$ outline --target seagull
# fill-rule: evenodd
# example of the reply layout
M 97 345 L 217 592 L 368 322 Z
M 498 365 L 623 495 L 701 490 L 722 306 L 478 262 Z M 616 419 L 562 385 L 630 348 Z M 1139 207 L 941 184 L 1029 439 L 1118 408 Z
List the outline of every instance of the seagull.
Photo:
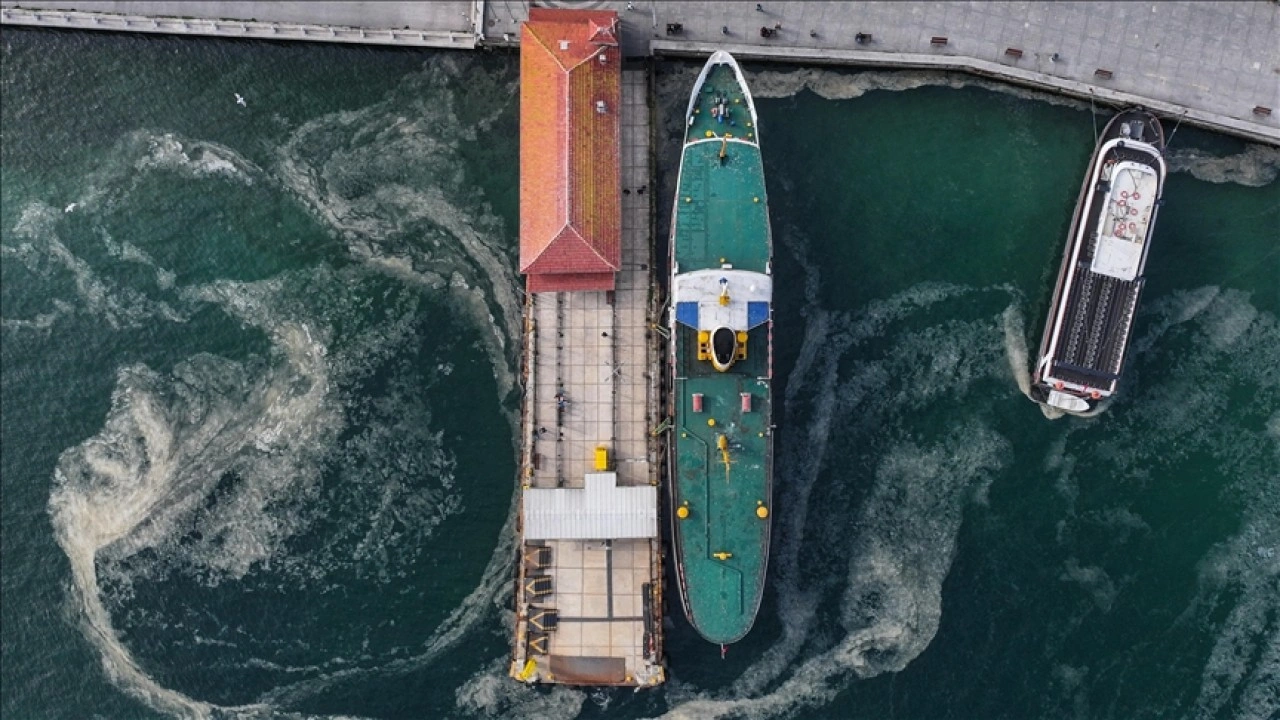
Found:
M 235 98 L 237 104 L 243 107 L 247 107 L 247 103 L 243 97 L 238 93 L 234 93 Z
M 72 202 L 64 208 L 64 213 L 70 213 L 76 209 L 78 203 Z

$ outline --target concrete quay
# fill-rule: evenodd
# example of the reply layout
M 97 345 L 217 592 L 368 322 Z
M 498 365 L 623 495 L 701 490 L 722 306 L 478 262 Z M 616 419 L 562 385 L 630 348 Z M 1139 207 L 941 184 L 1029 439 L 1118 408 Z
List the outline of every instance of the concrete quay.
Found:
M 81 0 L 0 0 L 0 24 L 70 29 L 208 36 L 266 40 L 291 40 L 457 49 L 476 49 L 484 6 L 483 0 L 438 0 L 431 2 L 234 2 L 185 1 L 133 2 Z
M 1143 105 L 1166 117 L 1184 117 L 1187 123 L 1273 145 L 1280 145 L 1280 3 L 1272 0 L 1234 2 L 778 2 L 748 3 L 659 2 L 652 16 L 640 3 L 622 3 L 631 36 L 647 25 L 650 53 L 703 56 L 723 48 L 741 59 L 776 60 L 790 63 L 954 70 L 1113 105 Z M 679 23 L 679 33 L 667 34 L 667 23 Z M 761 37 L 761 28 L 774 30 L 772 37 Z M 1254 109 L 1269 108 L 1270 116 Z
M 716 49 L 725 49 L 741 59 L 870 67 L 953 70 L 1114 105 L 1143 105 L 1162 115 L 1256 142 L 1280 146 L 1280 3 L 1274 0 L 1122 2 L 1091 1 L 1069 2 L 897 2 L 705 1 L 591 2 L 620 12 L 624 52 L 631 57 L 651 54 L 705 56 Z M 516 3 L 486 2 L 486 42 L 493 45 L 517 26 Z M 668 24 L 679 24 L 679 33 L 668 34 Z M 775 31 L 771 37 L 761 37 L 761 28 Z M 1255 113 L 1255 108 L 1270 108 L 1271 115 Z M 546 3 L 570 7 L 573 2 Z

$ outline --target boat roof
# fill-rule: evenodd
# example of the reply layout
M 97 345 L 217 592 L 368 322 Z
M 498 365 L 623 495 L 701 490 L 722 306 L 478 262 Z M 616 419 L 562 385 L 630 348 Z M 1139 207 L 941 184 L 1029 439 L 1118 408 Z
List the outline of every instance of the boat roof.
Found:
M 1097 229 L 1099 241 L 1091 263 L 1092 272 L 1127 281 L 1132 280 L 1139 274 L 1159 188 L 1159 177 L 1156 170 L 1149 165 L 1127 160 L 1113 164 L 1107 174 L 1108 191 L 1099 208 L 1101 214 Z

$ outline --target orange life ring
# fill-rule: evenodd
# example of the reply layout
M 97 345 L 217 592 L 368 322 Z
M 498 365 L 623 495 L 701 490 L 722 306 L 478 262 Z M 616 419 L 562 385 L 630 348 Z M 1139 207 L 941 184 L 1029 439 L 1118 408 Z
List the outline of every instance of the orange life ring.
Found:
M 1097 389 L 1089 391 L 1089 397 L 1095 400 L 1100 399 L 1100 393 Z
M 1064 384 L 1062 381 L 1058 381 L 1054 383 L 1054 389 L 1060 391 L 1064 388 Z

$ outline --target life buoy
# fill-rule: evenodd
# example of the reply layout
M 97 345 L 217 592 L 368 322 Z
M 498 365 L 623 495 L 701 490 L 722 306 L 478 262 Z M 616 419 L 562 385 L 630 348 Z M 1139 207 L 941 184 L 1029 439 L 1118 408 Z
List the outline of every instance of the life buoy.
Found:
M 1131 196 L 1131 198 L 1136 200 L 1141 198 L 1140 194 L 1136 191 L 1134 191 Z
M 1122 199 L 1123 198 L 1128 198 L 1131 196 L 1130 195 L 1128 191 L 1121 191 L 1120 195 Z
M 1136 216 L 1138 213 L 1137 209 L 1130 207 L 1128 211 L 1129 215 L 1134 216 Z
M 1097 389 L 1089 391 L 1090 398 L 1096 400 L 1100 398 L 1100 393 Z
M 1136 224 L 1131 222 L 1128 227 L 1129 231 L 1132 232 L 1136 232 L 1137 228 Z
M 1127 201 L 1122 199 L 1117 201 L 1116 202 L 1117 206 L 1123 208 L 1127 207 Z
M 1062 381 L 1058 381 L 1054 383 L 1054 389 L 1059 391 L 1063 390 L 1064 387 L 1064 383 Z

